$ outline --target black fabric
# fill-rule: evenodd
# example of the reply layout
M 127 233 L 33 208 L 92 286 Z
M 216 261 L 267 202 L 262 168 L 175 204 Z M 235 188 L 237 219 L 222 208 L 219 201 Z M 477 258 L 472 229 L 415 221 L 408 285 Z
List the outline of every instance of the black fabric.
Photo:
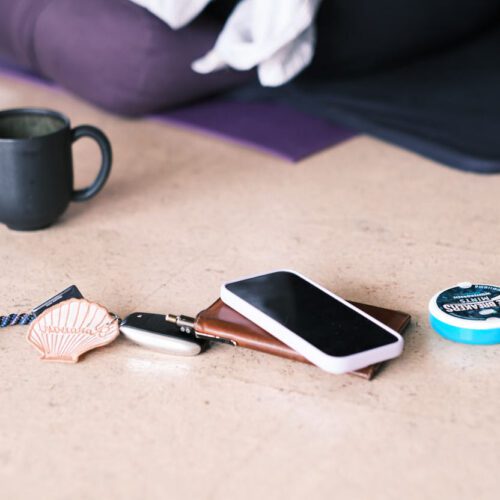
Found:
M 496 23 L 500 15 L 500 0 L 323 0 L 317 16 L 317 45 L 314 61 L 308 73 L 325 77 L 346 76 L 378 71 L 403 64 L 438 51 L 447 50 L 476 36 Z
M 276 89 L 265 89 L 256 85 L 237 91 L 236 98 L 280 100 L 308 112 L 389 141 L 450 166 L 469 171 L 488 173 L 500 172 L 500 23 L 495 15 L 497 6 L 500 11 L 500 1 L 473 1 L 474 5 L 483 7 L 482 16 L 471 16 L 468 34 L 461 16 L 458 20 L 453 14 L 452 2 L 448 2 L 450 13 L 448 35 L 439 35 L 439 41 L 433 36 L 435 23 L 431 18 L 432 29 L 427 30 L 425 22 L 405 38 L 402 32 L 408 25 L 393 18 L 394 26 L 390 36 L 381 36 L 381 27 L 375 27 L 365 40 L 346 41 L 343 47 L 334 49 L 335 35 L 330 39 L 331 57 L 329 65 L 324 58 L 325 46 L 318 44 L 319 56 L 311 67 L 291 83 Z M 471 5 L 471 0 L 454 0 L 458 11 L 463 15 Z M 363 58 L 355 56 L 363 53 L 366 57 L 365 65 L 361 65 Z M 352 0 L 354 4 L 365 4 L 364 0 Z M 407 44 L 397 45 L 400 39 L 405 39 Z M 442 5 L 446 0 L 436 0 L 436 5 Z M 434 43 L 439 47 L 435 50 L 430 50 Z M 402 8 L 399 14 L 407 19 Z M 388 4 L 388 0 L 373 3 Z M 333 0 L 339 5 L 344 0 Z M 376 47 L 376 39 L 382 40 Z M 406 5 L 417 2 L 402 2 Z

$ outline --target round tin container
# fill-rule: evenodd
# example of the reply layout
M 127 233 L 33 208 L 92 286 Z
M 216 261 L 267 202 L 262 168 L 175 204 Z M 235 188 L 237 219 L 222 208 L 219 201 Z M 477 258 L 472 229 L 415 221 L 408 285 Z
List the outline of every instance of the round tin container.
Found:
M 429 301 L 429 317 L 431 326 L 443 337 L 453 341 L 471 344 L 493 344 L 500 343 L 500 287 L 491 285 L 473 284 L 466 282 L 440 292 Z

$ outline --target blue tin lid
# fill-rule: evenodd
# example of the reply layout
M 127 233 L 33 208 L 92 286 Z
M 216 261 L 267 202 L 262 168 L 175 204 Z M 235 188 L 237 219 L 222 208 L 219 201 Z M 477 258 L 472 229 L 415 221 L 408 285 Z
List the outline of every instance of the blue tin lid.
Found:
M 466 282 L 451 288 L 441 291 L 432 298 L 429 303 L 429 318 L 432 328 L 445 338 L 458 342 L 472 344 L 495 344 L 500 343 L 500 287 L 491 285 L 477 284 Z

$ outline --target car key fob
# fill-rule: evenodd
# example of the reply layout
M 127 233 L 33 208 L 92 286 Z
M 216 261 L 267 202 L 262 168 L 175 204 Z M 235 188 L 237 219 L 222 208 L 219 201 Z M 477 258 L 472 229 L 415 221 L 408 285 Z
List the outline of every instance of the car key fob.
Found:
M 196 338 L 194 330 L 186 326 L 179 326 L 166 320 L 166 315 L 136 312 L 129 315 L 121 322 L 120 329 L 121 333 L 127 338 L 133 342 L 147 348 L 173 355 L 184 356 L 195 356 L 201 353 L 207 345 L 207 340 Z

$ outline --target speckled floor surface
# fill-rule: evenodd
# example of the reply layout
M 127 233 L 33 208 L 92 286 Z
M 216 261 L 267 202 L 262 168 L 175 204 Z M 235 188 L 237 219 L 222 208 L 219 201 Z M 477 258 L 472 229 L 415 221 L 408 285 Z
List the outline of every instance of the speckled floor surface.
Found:
M 138 310 L 194 314 L 216 298 L 221 281 L 280 267 L 294 268 L 349 299 L 408 311 L 414 318 L 403 357 L 389 364 L 373 383 L 347 376 L 333 376 L 312 367 L 237 348 L 219 346 L 196 358 L 180 359 L 149 352 L 122 340 L 90 354 L 75 366 L 43 363 L 24 339 L 25 328 L 17 327 L 0 332 L 0 498 L 5 499 L 333 499 L 495 499 L 500 495 L 500 346 L 474 347 L 449 343 L 430 331 L 426 317 L 427 300 L 438 290 L 465 280 L 500 284 L 500 236 L 498 215 L 499 177 L 481 177 L 448 169 L 379 141 L 361 136 L 295 165 L 233 145 L 157 123 L 129 121 L 107 115 L 65 94 L 2 77 L 0 81 L 0 107 L 45 106 L 67 112 L 73 124 L 90 123 L 105 129 L 115 148 L 115 164 L 111 180 L 101 195 L 87 204 L 73 205 L 57 225 L 39 233 L 14 233 L 0 226 L 0 311 L 29 309 L 73 282 L 89 297 L 121 315 Z M 97 150 L 85 141 L 74 148 L 77 185 L 88 184 L 97 170 Z

